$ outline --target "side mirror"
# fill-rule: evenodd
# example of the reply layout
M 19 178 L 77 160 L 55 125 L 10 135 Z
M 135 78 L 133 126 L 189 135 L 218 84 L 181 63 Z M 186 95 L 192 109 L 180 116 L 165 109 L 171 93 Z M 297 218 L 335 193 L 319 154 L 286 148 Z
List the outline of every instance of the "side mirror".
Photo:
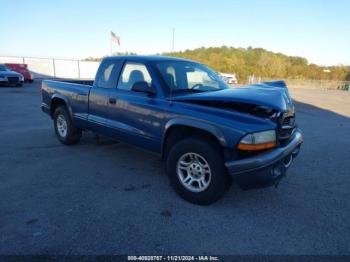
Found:
M 155 94 L 156 92 L 155 88 L 151 85 L 144 81 L 139 81 L 134 83 L 131 89 L 131 91 L 138 92 L 146 93 L 151 94 Z

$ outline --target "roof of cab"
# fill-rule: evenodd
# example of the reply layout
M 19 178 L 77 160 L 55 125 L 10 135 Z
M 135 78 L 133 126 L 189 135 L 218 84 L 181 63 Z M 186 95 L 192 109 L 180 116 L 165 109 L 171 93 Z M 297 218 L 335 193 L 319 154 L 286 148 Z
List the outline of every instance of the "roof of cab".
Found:
M 171 61 L 180 61 L 195 62 L 190 60 L 174 57 L 162 56 L 152 55 L 148 56 L 136 55 L 131 55 L 129 56 L 112 56 L 104 58 L 104 60 L 127 60 L 137 62 L 152 62 Z

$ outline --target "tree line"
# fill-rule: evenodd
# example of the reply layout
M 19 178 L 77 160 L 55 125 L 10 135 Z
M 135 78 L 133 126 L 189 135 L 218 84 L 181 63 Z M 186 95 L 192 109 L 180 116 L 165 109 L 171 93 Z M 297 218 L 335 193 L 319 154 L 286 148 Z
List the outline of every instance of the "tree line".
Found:
M 339 80 L 350 81 L 350 66 L 333 66 L 325 67 L 314 64 L 310 64 L 306 58 L 293 56 L 288 56 L 280 53 L 276 53 L 260 48 L 237 48 L 224 46 L 222 47 L 200 48 L 192 50 L 186 50 L 181 52 L 167 53 L 164 55 L 179 57 L 198 61 L 207 65 L 217 71 L 227 73 L 236 73 L 239 79 L 247 79 L 249 75 L 254 75 L 258 77 L 274 79 L 285 79 L 289 78 L 298 79 L 327 80 Z
M 300 79 L 323 80 L 327 80 L 350 81 L 350 66 L 320 66 L 315 64 L 309 63 L 306 58 L 294 56 L 288 56 L 281 53 L 276 53 L 260 48 L 238 48 L 223 46 L 221 47 L 199 48 L 191 50 L 187 50 L 179 52 L 162 53 L 161 55 L 184 58 L 197 61 L 207 65 L 216 71 L 224 73 L 235 73 L 240 80 L 247 79 L 250 74 L 264 79 Z M 135 55 L 135 53 L 117 53 L 114 55 Z M 89 58 L 87 60 L 92 60 L 97 61 L 101 59 Z

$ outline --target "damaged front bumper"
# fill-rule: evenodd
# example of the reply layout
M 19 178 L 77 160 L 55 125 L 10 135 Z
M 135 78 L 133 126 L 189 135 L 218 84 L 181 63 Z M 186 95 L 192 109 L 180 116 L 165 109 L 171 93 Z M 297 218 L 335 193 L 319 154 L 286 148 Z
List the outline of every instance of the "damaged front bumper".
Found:
M 260 155 L 239 160 L 229 161 L 225 163 L 229 174 L 230 174 L 242 189 L 250 189 L 270 186 L 278 183 L 278 182 L 286 173 L 292 162 L 299 152 L 303 139 L 300 129 L 296 129 L 294 132 L 290 141 L 286 146 L 277 148 L 265 153 L 260 154 Z

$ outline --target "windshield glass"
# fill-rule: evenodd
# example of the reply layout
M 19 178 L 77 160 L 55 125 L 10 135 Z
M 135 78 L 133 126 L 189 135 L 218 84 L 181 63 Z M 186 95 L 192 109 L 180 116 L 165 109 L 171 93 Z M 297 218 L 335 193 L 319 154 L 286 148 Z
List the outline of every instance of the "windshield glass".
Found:
M 9 69 L 4 65 L 0 64 L 0 71 L 9 71 Z
M 181 61 L 167 61 L 165 62 L 159 62 L 155 64 L 157 68 L 161 74 L 168 87 L 171 91 L 171 93 L 192 92 L 203 92 L 216 91 L 225 89 L 229 88 L 215 72 L 211 70 L 207 67 L 201 64 L 193 62 Z

